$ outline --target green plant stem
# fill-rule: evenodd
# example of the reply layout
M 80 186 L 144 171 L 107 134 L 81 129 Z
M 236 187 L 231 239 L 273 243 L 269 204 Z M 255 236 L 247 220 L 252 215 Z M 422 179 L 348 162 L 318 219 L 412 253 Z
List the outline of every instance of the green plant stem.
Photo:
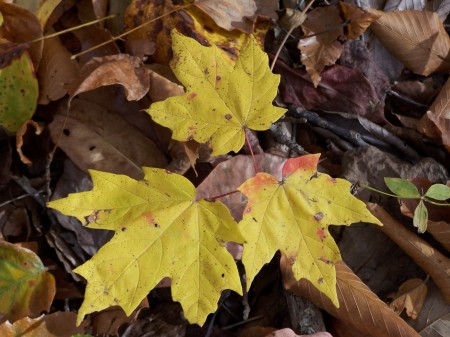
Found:
M 439 203 L 422 196 L 420 197 L 406 197 L 389 193 L 382 191 L 379 190 L 370 186 L 362 184 L 359 184 L 359 186 L 378 193 L 384 195 L 397 198 L 400 199 L 404 199 L 421 200 L 425 201 L 428 203 L 438 206 L 450 206 L 450 204 L 448 203 Z

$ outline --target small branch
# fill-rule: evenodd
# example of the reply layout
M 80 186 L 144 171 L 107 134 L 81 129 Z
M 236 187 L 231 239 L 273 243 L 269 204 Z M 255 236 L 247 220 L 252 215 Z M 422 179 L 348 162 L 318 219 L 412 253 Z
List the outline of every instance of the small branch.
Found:
M 299 144 L 290 138 L 290 136 L 283 133 L 282 129 L 280 124 L 276 123 L 271 125 L 270 129 L 269 129 L 273 136 L 276 141 L 281 144 L 288 146 L 290 150 L 294 151 L 299 154 L 303 155 L 304 154 L 308 154 L 308 152 L 303 149 Z

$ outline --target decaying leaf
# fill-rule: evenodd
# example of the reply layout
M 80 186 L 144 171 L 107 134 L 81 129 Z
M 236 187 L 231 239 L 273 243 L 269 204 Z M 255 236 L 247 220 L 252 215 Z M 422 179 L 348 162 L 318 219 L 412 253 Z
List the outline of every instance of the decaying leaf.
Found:
M 441 21 L 436 13 L 425 11 L 413 11 L 409 10 L 405 11 L 384 13 L 374 10 L 370 10 L 371 13 L 383 15 L 378 20 L 371 25 L 372 30 L 385 47 L 407 67 L 414 72 L 418 74 L 427 76 L 435 72 L 441 72 L 450 70 L 450 39 Z
M 416 319 L 420 312 L 425 300 L 427 293 L 427 287 L 422 279 L 410 279 L 403 283 L 400 287 L 397 293 L 391 296 L 393 299 L 390 304 L 390 308 L 400 315 L 402 311 L 406 309 L 406 314 L 412 318 L 412 319 Z
M 383 337 L 420 337 L 420 335 L 413 329 L 372 292 L 353 272 L 343 261 L 336 263 L 337 295 L 341 304 L 339 308 L 335 307 L 329 298 L 320 293 L 309 281 L 305 280 L 297 281 L 292 273 L 290 260 L 284 255 L 281 261 L 281 268 L 285 285 L 289 289 L 299 295 L 305 297 L 334 316 L 351 324 L 364 334 L 364 336 Z
M 16 321 L 22 317 L 39 315 L 42 311 L 49 310 L 55 294 L 55 281 L 52 275 L 48 272 L 37 255 L 28 249 L 0 240 L 0 293 L 1 297 L 0 306 L 0 324 L 8 320 L 12 322 Z
M 286 161 L 283 167 L 283 180 L 279 181 L 271 175 L 259 172 L 255 177 L 248 180 L 238 188 L 248 199 L 243 218 L 239 224 L 246 240 L 242 260 L 246 270 L 247 288 L 249 288 L 254 278 L 264 264 L 268 263 L 278 249 L 287 256 L 292 266 L 296 280 L 305 278 L 330 299 L 335 306 L 339 306 L 336 290 L 335 263 L 341 260 L 339 249 L 328 231 L 329 225 L 349 225 L 360 220 L 382 225 L 375 217 L 371 216 L 363 203 L 350 194 L 350 182 L 340 179 L 335 179 L 317 171 L 319 155 L 307 155 Z
M 301 61 L 305 66 L 316 88 L 321 78 L 320 74 L 325 67 L 334 64 L 341 54 L 343 49 L 342 44 L 345 40 L 343 29 L 341 26 L 342 20 L 336 7 L 330 6 L 319 7 L 308 13 L 307 17 L 301 26 L 305 35 L 317 34 L 317 35 L 300 39 L 298 46 L 301 52 Z
M 92 258 L 74 271 L 88 280 L 85 299 L 79 311 L 78 324 L 86 314 L 116 305 L 122 306 L 127 316 L 135 309 L 152 288 L 162 279 L 169 276 L 172 280 L 172 295 L 174 300 L 182 304 L 186 318 L 193 323 L 203 324 L 208 314 L 215 310 L 222 290 L 229 289 L 242 293 L 240 279 L 235 262 L 222 244 L 227 241 L 244 242 L 236 223 L 225 206 L 219 202 L 209 202 L 203 199 L 195 201 L 195 188 L 186 178 L 160 169 L 144 168 L 145 175 L 144 180 L 137 181 L 128 177 L 95 171 L 91 171 L 94 187 L 92 191 L 70 195 L 66 198 L 50 202 L 48 206 L 56 209 L 67 215 L 75 216 L 89 227 L 114 230 L 116 235 Z
M 227 153 L 231 151 L 237 152 L 243 147 L 245 136 L 245 128 L 256 130 L 266 130 L 287 111 L 272 105 L 272 101 L 276 94 L 280 76 L 272 74 L 268 66 L 267 56 L 259 47 L 254 39 L 250 37 L 248 45 L 241 52 L 239 59 L 233 64 L 223 57 L 223 53 L 215 46 L 209 47 L 204 47 L 194 40 L 183 36 L 174 30 L 172 34 L 174 55 L 171 66 L 176 76 L 186 86 L 186 94 L 182 96 L 172 97 L 162 102 L 153 103 L 147 111 L 157 123 L 170 128 L 173 132 L 172 138 L 181 141 L 195 140 L 200 143 L 208 143 L 213 150 L 212 155 L 218 155 Z

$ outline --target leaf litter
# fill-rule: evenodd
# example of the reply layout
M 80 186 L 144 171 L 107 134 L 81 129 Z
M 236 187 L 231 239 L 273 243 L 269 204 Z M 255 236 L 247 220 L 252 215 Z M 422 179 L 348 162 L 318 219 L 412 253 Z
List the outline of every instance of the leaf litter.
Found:
M 275 76 L 267 70 L 272 46 L 277 50 L 286 34 L 277 26 L 277 9 L 298 10 L 296 1 L 180 1 L 133 1 L 121 8 L 115 24 L 100 22 L 47 41 L 27 42 L 111 13 L 113 4 L 47 0 L 36 6 L 1 5 L 0 54 L 4 81 L 13 79 L 11 61 L 29 53 L 25 74 L 40 85 L 35 95 L 26 95 L 28 102 L 16 98 L 25 93 L 15 89 L 0 92 L 8 108 L 26 103 L 30 109 L 26 116 L 17 109 L 0 123 L 7 131 L 1 138 L 0 233 L 5 244 L 34 242 L 40 248 L 27 261 L 38 266 L 35 277 L 44 277 L 38 287 L 40 307 L 17 301 L 22 311 L 13 315 L 1 310 L 5 335 L 24 327 L 35 334 L 62 336 L 84 333 L 127 336 L 138 331 L 162 335 L 255 336 L 308 334 L 342 336 L 358 331 L 377 336 L 414 336 L 431 331 L 445 337 L 449 295 L 447 207 L 435 207 L 424 201 L 429 217 L 416 219 L 435 239 L 410 231 L 419 204 L 375 194 L 357 186 L 368 183 L 387 192 L 382 178 L 408 178 L 420 194 L 445 199 L 449 177 L 446 55 L 448 36 L 442 21 L 448 13 L 446 2 L 387 2 L 385 6 L 363 1 L 361 9 L 352 4 L 313 4 L 302 27 L 293 29 L 275 65 Z M 399 317 L 384 304 L 405 280 L 417 279 L 429 289 L 421 309 L 406 298 L 405 307 L 417 320 Z M 303 306 L 311 301 L 334 316 L 326 326 L 319 315 L 296 324 Z M 320 164 L 309 171 L 291 167 L 299 152 L 322 153 Z M 366 201 L 373 214 L 349 219 L 339 206 L 349 197 L 353 206 L 366 207 L 349 193 Z M 216 139 L 217 131 L 207 130 L 218 118 L 209 112 L 217 102 L 224 102 L 228 112 L 221 111 L 220 125 L 236 130 Z M 188 115 L 199 127 L 172 119 L 182 105 L 195 107 Z M 88 49 L 151 19 L 156 19 L 119 41 Z M 79 313 L 77 329 L 74 315 L 63 321 L 50 319 L 65 309 L 60 300 Z M 70 201 L 64 211 L 78 217 L 79 221 L 42 206 L 51 198 L 50 206 Z M 77 272 L 86 278 L 87 288 L 80 308 L 79 293 L 68 289 L 84 284 Z M 362 224 L 341 226 L 359 220 L 384 222 L 384 227 Z M 195 56 L 184 68 L 179 63 L 186 55 L 181 44 Z M 321 12 L 334 17 L 333 26 L 319 19 Z M 328 200 L 332 206 L 309 208 L 318 200 Z M 165 236 L 152 240 L 148 233 L 164 229 Z M 21 279 L 15 272 L 7 282 L 18 285 Z M 169 130 L 155 123 L 167 118 Z M 105 176 L 112 185 L 95 185 Z M 144 204 L 127 204 L 139 195 Z M 126 181 L 123 190 L 112 186 L 118 181 Z M 95 178 L 93 190 L 88 173 L 91 169 Z M 17 147 L 20 157 L 13 153 L 17 129 Z M 158 168 L 174 168 L 182 176 Z M 68 94 L 73 100 L 69 111 L 66 107 Z M 70 55 L 89 51 L 72 61 Z M 336 185 L 331 198 L 324 192 Z M 39 135 L 27 126 L 39 125 Z M 287 236 L 283 228 L 285 223 L 292 227 Z M 252 245 L 260 247 L 253 260 Z M 295 293 L 286 293 L 279 280 Z M 254 230 L 266 234 L 255 240 Z M 203 144 L 183 143 L 192 138 Z M 431 312 L 429 302 L 440 304 Z M 56 276 L 54 289 L 49 272 Z M 308 42 L 310 49 L 296 48 Z M 353 271 L 342 265 L 341 256 Z M 434 320 L 422 319 L 432 313 Z M 208 92 L 206 83 L 216 88 Z M 307 254 L 300 243 L 306 241 Z M 427 193 L 431 184 L 438 186 Z

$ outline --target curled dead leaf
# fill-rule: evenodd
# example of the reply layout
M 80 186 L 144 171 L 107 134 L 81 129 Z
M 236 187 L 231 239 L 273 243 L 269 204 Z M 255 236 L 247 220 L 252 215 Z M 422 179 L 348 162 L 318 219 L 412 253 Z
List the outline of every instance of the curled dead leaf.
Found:
M 403 283 L 396 294 L 392 295 L 393 300 L 390 304 L 390 308 L 400 315 L 402 311 L 406 309 L 406 314 L 412 318 L 412 319 L 416 319 L 420 312 L 424 303 L 425 299 L 427 295 L 427 287 L 422 279 L 410 279 Z

